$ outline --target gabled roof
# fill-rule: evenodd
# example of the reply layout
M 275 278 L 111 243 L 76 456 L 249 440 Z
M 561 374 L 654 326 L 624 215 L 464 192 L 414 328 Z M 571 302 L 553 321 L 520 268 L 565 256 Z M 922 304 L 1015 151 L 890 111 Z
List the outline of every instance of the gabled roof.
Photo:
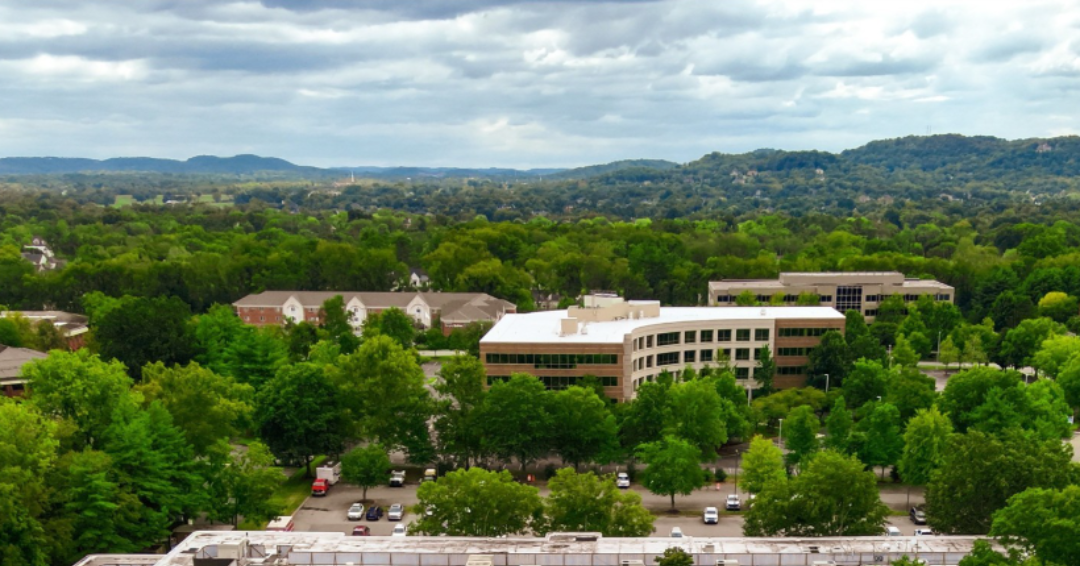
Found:
M 446 321 L 463 322 L 498 319 L 505 311 L 517 309 L 513 303 L 482 293 L 404 292 L 345 292 L 323 291 L 267 291 L 262 293 L 249 295 L 233 303 L 237 307 L 264 307 L 279 308 L 291 298 L 295 298 L 306 308 L 318 308 L 327 300 L 340 294 L 346 305 L 355 297 L 367 308 L 379 310 L 394 307 L 405 310 L 412 301 L 418 297 L 433 309 L 439 311 L 441 319 Z
M 12 347 L 0 345 L 0 379 L 7 380 L 19 378 L 22 366 L 33 360 L 47 358 L 46 354 L 31 349 Z

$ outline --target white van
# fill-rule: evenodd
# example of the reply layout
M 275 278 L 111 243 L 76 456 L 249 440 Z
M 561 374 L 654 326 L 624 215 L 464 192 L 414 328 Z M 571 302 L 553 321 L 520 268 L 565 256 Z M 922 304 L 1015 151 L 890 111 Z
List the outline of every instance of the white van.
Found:
M 886 527 L 886 536 L 893 537 L 898 537 L 903 536 L 901 532 L 897 527 L 890 525 Z
M 291 532 L 295 528 L 292 516 L 283 516 L 273 519 L 275 520 L 270 521 L 265 530 L 268 531 Z

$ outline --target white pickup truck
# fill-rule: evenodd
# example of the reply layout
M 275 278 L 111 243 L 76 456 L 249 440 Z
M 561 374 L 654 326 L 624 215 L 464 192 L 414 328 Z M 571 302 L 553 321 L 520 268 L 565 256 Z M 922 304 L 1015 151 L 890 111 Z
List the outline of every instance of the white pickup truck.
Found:
M 391 472 L 391 475 L 389 483 L 390 487 L 403 487 L 405 483 L 405 471 L 400 471 L 396 470 Z

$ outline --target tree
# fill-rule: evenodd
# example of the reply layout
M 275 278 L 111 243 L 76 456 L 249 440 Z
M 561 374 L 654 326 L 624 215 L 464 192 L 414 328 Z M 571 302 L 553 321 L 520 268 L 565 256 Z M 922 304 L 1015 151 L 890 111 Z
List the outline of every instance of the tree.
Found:
M 1080 357 L 1076 357 L 1071 359 L 1060 372 L 1056 381 L 1062 389 L 1067 403 L 1071 407 L 1075 410 L 1080 407 Z
M 434 385 L 434 389 L 441 395 L 436 405 L 436 419 L 434 425 L 437 436 L 437 443 L 441 454 L 455 458 L 467 469 L 473 460 L 481 457 L 483 453 L 483 439 L 480 423 L 476 421 L 486 396 L 484 387 L 485 369 L 479 359 L 468 356 L 456 356 L 442 364 L 440 371 L 440 379 Z
M 988 361 L 988 357 L 985 351 L 981 337 L 977 335 L 973 335 L 966 341 L 960 361 L 966 363 L 978 365 L 986 364 Z
M 363 324 L 363 334 L 365 339 L 378 335 L 388 336 L 399 344 L 402 348 L 409 349 L 413 347 L 416 336 L 416 332 L 413 319 L 403 311 L 397 308 L 392 307 L 381 312 L 368 315 Z
M 905 335 L 899 334 L 896 340 L 896 345 L 892 351 L 892 359 L 893 363 L 901 367 L 916 367 L 919 360 L 919 355 L 910 343 Z
M 417 491 L 419 518 L 413 525 L 417 532 L 431 536 L 440 535 L 482 537 L 496 537 L 527 532 L 538 518 L 542 508 L 537 488 L 515 482 L 508 471 L 493 472 L 474 467 L 468 470 L 459 470 L 448 473 L 434 482 L 424 482 Z
M 1038 440 L 1029 433 L 1013 430 L 998 437 L 973 430 L 963 434 L 952 435 L 949 439 L 941 466 L 931 477 L 926 494 L 926 511 L 928 522 L 936 531 L 948 534 L 985 534 L 990 530 L 993 513 L 1006 506 L 1010 497 L 1027 489 L 1035 487 L 1061 489 L 1070 483 L 1072 450 L 1059 440 Z
M 646 382 L 641 384 L 637 391 L 637 396 L 630 403 L 619 405 L 622 409 L 619 429 L 622 446 L 626 449 L 631 451 L 639 445 L 660 440 L 663 436 L 664 425 L 669 419 L 668 414 L 670 410 L 668 400 L 670 385 L 658 382 Z M 1077 369 L 1078 383 L 1080 383 L 1080 364 Z
M 944 364 L 947 372 L 950 364 L 961 362 L 961 351 L 954 343 L 950 334 L 943 340 L 938 351 L 937 361 Z
M 277 487 L 286 480 L 281 469 L 274 466 L 274 457 L 267 446 L 257 441 L 249 444 L 246 450 L 233 454 L 230 446 L 222 441 L 213 448 L 209 459 L 216 470 L 210 476 L 208 503 L 211 507 L 211 516 L 216 520 L 225 520 L 235 526 L 239 524 L 241 517 L 247 521 L 257 523 L 268 521 L 281 514 L 282 510 L 272 497 Z M 223 465 L 215 466 L 218 461 Z
M 762 536 L 863 536 L 882 534 L 889 509 L 881 501 L 873 472 L 864 471 L 864 465 L 853 457 L 826 450 L 812 457 L 799 475 L 788 481 L 772 483 L 755 498 L 755 503 L 745 515 L 744 536 Z
M 756 434 L 751 441 L 749 448 L 743 455 L 741 460 L 742 472 L 739 479 L 745 492 L 756 494 L 764 490 L 773 482 L 783 481 L 787 479 L 783 453 L 772 441 Z
M 658 566 L 694 566 L 694 558 L 680 547 L 670 547 L 665 549 L 662 555 L 653 557 Z
M 844 397 L 855 407 L 860 407 L 866 403 L 885 395 L 888 381 L 887 377 L 888 373 L 881 363 L 875 360 L 862 359 L 855 362 L 853 367 L 845 379 L 843 387 Z
M 784 445 L 788 452 L 785 456 L 788 465 L 801 467 L 802 463 L 807 461 L 820 447 L 817 435 L 821 426 L 820 421 L 812 408 L 806 405 L 794 408 L 785 420 L 783 431 Z
M 550 438 L 553 423 L 550 410 L 551 395 L 539 380 L 526 374 L 513 374 L 508 382 L 499 381 L 491 386 L 477 419 L 483 435 L 485 449 L 506 463 L 515 456 L 522 468 L 548 452 L 551 443 Z
M 995 328 L 1006 330 L 1016 327 L 1022 321 L 1036 315 L 1035 306 L 1031 299 L 1021 293 L 1011 290 L 1007 290 L 997 296 L 990 308 L 988 315 L 993 320 Z
M 869 466 L 882 466 L 882 476 L 884 479 L 884 468 L 897 462 L 901 455 L 903 448 L 903 438 L 900 432 L 900 419 L 899 410 L 893 405 L 889 403 L 880 403 L 874 405 L 873 411 L 859 423 L 859 430 L 865 434 L 865 441 L 860 448 L 859 455 L 860 459 Z
M 780 418 L 785 418 L 793 408 L 804 405 L 811 407 L 815 411 L 820 411 L 825 407 L 826 395 L 822 390 L 811 387 L 786 389 L 765 397 L 761 397 L 753 401 L 754 412 L 770 426 L 776 426 Z
M 644 473 L 643 484 L 651 493 L 670 496 L 672 509 L 675 509 L 675 494 L 688 495 L 694 490 L 705 484 L 704 470 L 700 468 L 701 455 L 700 450 L 690 443 L 674 436 L 666 436 L 661 441 L 644 444 L 638 447 L 637 454 L 648 466 Z
M 631 491 L 621 492 L 611 477 L 600 478 L 591 472 L 579 474 L 568 467 L 558 471 L 548 484 L 550 495 L 544 502 L 544 520 L 540 532 L 601 532 L 604 536 L 621 537 L 646 537 L 653 531 L 654 516 L 641 504 L 641 496 Z
M 936 381 L 915 368 L 905 367 L 897 367 L 890 370 L 884 400 L 896 406 L 900 413 L 900 422 L 905 423 L 916 414 L 919 409 L 924 409 L 933 405 L 938 397 L 936 390 Z
M 872 360 L 885 360 L 886 352 L 879 339 L 872 335 L 862 314 L 857 310 L 848 310 L 845 314 L 845 328 L 844 337 L 848 346 L 849 358 L 856 361 L 861 359 Z
M 324 301 L 321 309 L 322 319 L 321 327 L 333 342 L 337 343 L 341 348 L 341 352 L 347 355 L 353 353 L 361 343 L 355 333 L 352 323 L 353 314 L 346 309 L 342 295 L 337 295 Z
M 122 492 L 119 485 L 111 478 L 113 463 L 111 458 L 103 452 L 95 450 L 69 451 L 58 461 L 53 477 L 54 487 L 62 496 L 52 501 L 63 520 L 71 526 L 72 538 L 52 552 L 76 560 L 87 554 L 139 550 L 125 536 L 124 516 L 133 512 L 132 507 L 137 504 L 130 493 Z
M 434 404 L 426 385 L 426 378 L 413 353 L 403 348 L 391 338 L 379 335 L 366 340 L 356 352 L 341 359 L 336 366 L 328 370 L 330 376 L 343 395 L 345 406 L 349 409 L 356 435 L 378 443 L 389 449 L 403 448 L 409 452 L 411 460 L 418 463 L 430 461 L 432 454 L 427 422 L 434 411 Z
M 1063 325 L 1048 318 L 1035 318 L 1021 321 L 1016 327 L 1007 331 L 1001 343 L 999 351 L 999 363 L 1014 367 L 1024 367 L 1032 364 L 1035 355 L 1045 340 L 1066 333 L 1066 329 Z
M 760 356 L 753 374 L 758 386 L 762 393 L 766 395 L 771 394 L 774 390 L 773 381 L 776 371 L 776 364 L 772 357 L 771 352 L 768 345 L 764 345 L 760 350 Z
M 1004 389 L 1016 387 L 1022 382 L 1019 372 L 998 370 L 990 367 L 980 367 L 965 370 L 957 373 L 949 379 L 939 401 L 939 406 L 943 412 L 949 416 L 960 433 L 979 422 L 975 411 L 985 403 L 990 392 L 993 388 Z
M 71 421 L 75 428 L 74 448 L 96 447 L 112 421 L 115 411 L 125 405 L 134 405 L 136 401 L 131 394 L 132 381 L 121 363 L 114 361 L 106 362 L 84 349 L 74 352 L 52 351 L 47 358 L 29 363 L 23 367 L 22 373 L 33 393 L 29 401 L 44 414 Z
M 1048 377 L 1055 378 L 1072 358 L 1080 356 L 1080 337 L 1072 336 L 1053 336 L 1043 341 L 1039 349 L 1034 355 L 1032 361 L 1034 367 Z
M 1033 488 L 1012 496 L 1007 506 L 994 513 L 990 535 L 999 537 L 1002 543 L 1022 556 L 1034 556 L 1046 564 L 1077 564 L 1080 559 L 1080 486 L 1070 485 L 1061 490 Z
M 821 301 L 820 299 L 820 295 L 810 292 L 804 291 L 799 294 L 796 301 L 796 306 L 820 306 Z
M 347 413 L 342 405 L 340 391 L 325 375 L 321 367 L 306 363 L 284 366 L 277 374 L 256 396 L 255 424 L 260 437 L 280 461 L 304 463 L 307 475 L 311 475 L 310 465 L 313 458 L 320 454 L 336 454 L 341 452 L 348 428 Z
M 159 362 L 145 366 L 143 373 L 143 383 L 135 388 L 143 395 L 146 404 L 159 400 L 173 417 L 175 424 L 181 429 L 197 455 L 205 455 L 210 446 L 220 439 L 226 440 L 242 431 L 250 422 L 254 392 L 251 386 L 235 382 L 232 378 L 216 374 L 194 362 L 185 367 L 177 366 L 168 368 Z
M 259 329 L 251 327 L 243 327 L 231 344 L 227 345 L 223 357 L 223 364 L 227 368 L 226 373 L 238 381 L 248 384 L 258 390 L 275 376 L 277 372 L 287 361 L 288 353 L 284 344 L 268 333 L 269 329 Z M 305 349 L 304 356 L 296 361 L 302 361 L 308 355 Z
M 809 366 L 808 371 L 811 377 L 811 385 L 823 389 L 825 385 L 824 375 L 828 374 L 830 378 L 830 386 L 835 387 L 841 387 L 844 379 L 851 364 L 846 341 L 841 333 L 831 329 L 823 335 L 818 345 L 809 353 Z
M 943 465 L 949 437 L 953 429 L 948 417 L 940 412 L 936 406 L 919 411 L 908 423 L 903 438 L 904 444 L 899 463 L 899 473 L 907 485 L 925 486 L 930 480 L 935 472 Z M 908 492 L 910 499 L 910 488 Z
M 30 404 L 20 404 L 4 399 L 0 399 L 0 438 L 0 563 L 21 566 L 44 566 L 48 561 L 45 549 L 49 547 L 49 538 L 41 522 L 47 490 L 46 474 L 54 462 L 59 444 L 55 438 L 56 425 Z
M 227 360 L 227 353 L 231 344 L 235 342 L 245 330 L 244 324 L 229 305 L 214 304 L 206 314 L 200 315 L 196 318 L 193 328 L 193 335 L 196 353 L 195 358 L 201 365 L 220 375 L 230 375 Z
M 383 485 L 387 480 L 387 475 L 391 468 L 391 463 L 387 453 L 380 445 L 372 444 L 365 447 L 358 447 L 345 454 L 341 461 L 342 468 L 341 472 L 342 478 L 347 482 L 362 488 L 362 500 L 366 501 L 367 490 L 371 487 Z
M 755 294 L 749 290 L 744 290 L 736 296 L 735 304 L 738 306 L 757 306 L 758 302 Z
M 191 323 L 191 311 L 187 304 L 177 297 L 137 297 L 125 296 L 119 300 L 120 305 L 90 319 L 96 349 L 104 359 L 116 359 L 125 365 L 129 373 L 136 379 L 140 379 L 143 366 L 152 362 L 161 362 L 167 365 L 185 364 L 193 358 Z
M 604 462 L 613 457 L 618 447 L 618 430 L 615 418 L 608 409 L 607 404 L 592 390 L 574 386 L 555 393 L 552 397 L 551 417 L 553 425 L 552 436 L 553 446 L 564 462 L 572 464 L 575 470 L 583 463 L 592 462 Z
M 1038 315 L 1041 317 L 1046 317 L 1063 324 L 1069 318 L 1077 314 L 1080 303 L 1077 298 L 1060 291 L 1055 291 L 1048 293 L 1039 300 L 1038 305 Z
M 847 408 L 844 396 L 839 396 L 836 400 L 832 409 L 825 422 L 827 433 L 824 443 L 826 448 L 842 453 L 851 453 L 851 436 L 854 426 L 852 414 Z
M 1018 562 L 1004 556 L 992 548 L 990 541 L 980 539 L 974 541 L 972 552 L 966 556 L 959 562 L 959 566 L 1020 566 Z
M 712 382 L 705 380 L 693 380 L 674 384 L 668 392 L 669 408 L 667 414 L 669 420 L 665 431 L 690 442 L 701 452 L 703 459 L 712 460 L 718 447 L 728 440 L 724 404 Z

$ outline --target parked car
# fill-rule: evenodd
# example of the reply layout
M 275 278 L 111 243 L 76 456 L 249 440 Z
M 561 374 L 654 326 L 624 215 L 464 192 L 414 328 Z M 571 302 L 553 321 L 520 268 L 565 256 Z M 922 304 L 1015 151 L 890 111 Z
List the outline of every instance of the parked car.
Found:
M 898 537 L 903 536 L 901 531 L 896 527 L 889 524 L 886 528 L 886 536 L 893 537 Z
M 364 516 L 364 505 L 361 503 L 355 503 L 350 506 L 347 512 L 347 519 L 351 521 L 355 520 L 356 521 L 361 520 Z
M 729 494 L 727 497 L 725 508 L 730 511 L 736 511 L 741 510 L 741 503 L 738 495 L 734 494 Z
M 407 535 L 407 529 L 404 524 L 398 523 L 400 524 L 395 525 L 391 534 L 391 536 L 402 537 Z
M 683 533 L 680 527 L 676 526 L 672 528 L 672 529 L 669 536 L 673 538 L 683 538 Z
M 932 536 L 936 534 L 929 528 L 921 528 L 914 531 L 915 536 Z
M 706 524 L 717 524 L 719 519 L 719 515 L 717 507 L 705 507 L 703 515 L 703 522 Z
M 329 486 L 329 482 L 325 479 L 315 479 L 312 485 L 312 492 L 311 492 L 313 496 L 326 496 Z
M 403 487 L 405 483 L 405 471 L 401 470 L 396 470 L 391 472 L 391 475 L 389 483 L 390 487 Z
M 383 509 L 380 506 L 374 505 L 368 509 L 366 516 L 366 520 L 371 521 L 378 521 L 382 517 L 384 513 Z
M 425 470 L 424 475 L 422 480 L 423 482 L 436 481 L 437 477 L 437 470 L 434 468 L 429 468 Z
M 630 487 L 630 480 L 629 475 L 625 472 L 619 472 L 617 475 L 616 484 L 618 488 L 622 489 L 626 489 Z
M 402 504 L 396 503 L 389 507 L 387 514 L 387 519 L 390 521 L 401 521 L 404 513 L 404 508 Z
M 924 510 L 918 507 L 912 507 L 910 510 L 909 515 L 913 523 L 918 525 L 922 525 L 926 524 L 926 519 Z
M 353 536 L 370 536 L 370 531 L 368 526 L 364 525 L 358 525 L 353 528 L 352 533 Z

